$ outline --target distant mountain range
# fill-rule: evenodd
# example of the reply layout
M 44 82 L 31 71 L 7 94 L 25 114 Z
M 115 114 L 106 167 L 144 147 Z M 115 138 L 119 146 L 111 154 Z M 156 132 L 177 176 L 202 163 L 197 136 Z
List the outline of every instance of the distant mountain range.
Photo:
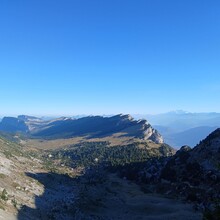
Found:
M 164 138 L 165 142 L 174 147 L 178 148 L 184 145 L 188 145 L 192 147 L 199 143 L 200 140 L 203 139 L 213 131 L 220 126 L 220 113 L 211 112 L 209 113 L 192 113 L 180 110 L 161 114 L 153 115 L 145 114 L 147 115 L 133 115 L 135 119 L 146 118 L 152 125 L 152 126 L 158 130 Z
M 133 137 L 145 140 L 150 140 L 156 143 L 163 143 L 163 139 L 161 135 L 145 120 L 135 120 L 129 115 L 125 115 L 121 114 L 110 117 L 94 116 L 73 119 L 73 118 L 64 117 L 51 120 L 43 120 L 43 119 L 31 116 L 21 115 L 16 118 L 14 117 L 4 117 L 0 123 L 0 131 L 9 132 L 20 132 L 31 136 L 37 138 L 68 138 L 72 137 L 81 136 L 88 138 L 97 138 L 115 135 L 122 136 Z
M 135 137 L 143 139 L 148 139 L 158 143 L 164 142 L 176 148 L 179 148 L 184 145 L 188 145 L 192 147 L 199 143 L 199 141 L 203 139 L 213 131 L 220 126 L 220 113 L 193 113 L 182 111 L 182 110 L 155 115 L 133 115 L 134 119 L 129 115 L 123 115 L 123 114 L 111 116 L 88 116 L 80 115 L 73 117 L 62 117 L 53 119 L 45 118 L 40 118 L 31 116 L 21 115 L 17 117 L 4 117 L 0 123 L 0 131 L 11 132 L 22 132 L 36 138 L 64 138 L 80 136 L 91 138 L 96 138 L 114 135 L 120 136 Z

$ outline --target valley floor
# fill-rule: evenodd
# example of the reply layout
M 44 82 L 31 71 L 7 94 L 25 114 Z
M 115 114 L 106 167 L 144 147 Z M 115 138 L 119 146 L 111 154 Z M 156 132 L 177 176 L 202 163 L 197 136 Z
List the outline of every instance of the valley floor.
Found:
M 192 205 L 178 200 L 170 199 L 164 197 L 160 195 L 147 194 L 143 192 L 137 184 L 118 177 L 114 174 L 110 174 L 108 177 L 107 182 L 101 185 L 92 185 L 88 186 L 87 190 L 95 194 L 95 200 L 90 200 L 86 203 L 82 203 L 86 206 L 81 206 L 81 214 L 72 214 L 72 216 L 68 215 L 67 219 L 80 220 L 86 220 L 84 219 L 93 220 L 131 220 L 198 220 L 202 220 L 202 214 L 194 211 Z M 0 220 L 33 219 L 48 219 L 44 217 L 39 217 L 36 210 L 30 209 L 26 209 L 27 213 L 19 212 L 17 217 L 9 213 L 0 210 Z M 40 204 L 44 204 L 48 201 L 48 197 L 43 196 L 41 199 L 40 203 L 37 208 L 43 209 Z M 67 192 L 63 194 L 63 198 L 59 198 L 55 203 L 62 201 L 67 196 Z M 58 199 L 53 194 L 50 199 L 50 203 L 53 204 L 52 198 Z M 83 183 L 80 183 L 80 187 L 83 187 Z M 53 188 L 56 187 L 54 182 Z M 58 181 L 56 185 L 60 185 Z M 56 195 L 56 192 L 51 193 Z
M 138 185 L 132 182 L 120 178 L 115 175 L 109 175 L 108 184 L 103 188 L 99 186 L 98 189 L 100 194 L 103 189 L 103 197 L 98 199 L 100 199 L 98 204 L 92 203 L 87 206 L 84 211 L 87 214 L 84 216 L 89 216 L 93 219 L 118 220 L 171 220 L 202 220 L 202 214 L 194 211 L 192 205 L 178 200 L 170 199 L 164 197 L 160 195 L 147 194 L 142 191 Z

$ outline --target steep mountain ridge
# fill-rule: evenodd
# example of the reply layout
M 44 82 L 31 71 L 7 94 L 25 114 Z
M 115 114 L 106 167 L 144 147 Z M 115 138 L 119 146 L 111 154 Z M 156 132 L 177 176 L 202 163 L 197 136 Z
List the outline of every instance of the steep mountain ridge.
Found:
M 220 129 L 217 129 L 213 132 L 196 146 L 193 149 L 187 146 L 183 146 L 175 155 L 171 157 L 166 165 L 163 169 L 163 173 L 162 178 L 164 178 L 173 181 L 188 181 L 192 184 L 199 184 L 197 185 L 203 184 L 207 181 L 215 182 L 220 180 Z M 213 175 L 213 179 L 209 177 Z
M 203 169 L 207 170 L 211 171 L 210 170 L 218 172 L 220 176 L 220 128 L 217 129 L 209 135 L 202 141 L 193 149 L 192 149 L 190 161 L 196 161 L 202 165 Z
M 20 132 L 28 134 L 36 138 L 67 138 L 79 136 L 83 136 L 89 138 L 96 138 L 114 135 L 132 137 L 141 139 L 146 140 L 150 140 L 156 143 L 163 143 L 163 139 L 161 135 L 145 120 L 135 120 L 129 115 L 120 114 L 111 117 L 91 116 L 75 119 L 64 117 L 52 120 L 47 121 L 31 116 L 18 116 L 18 118 L 4 118 L 0 124 L 0 130 L 10 132 Z

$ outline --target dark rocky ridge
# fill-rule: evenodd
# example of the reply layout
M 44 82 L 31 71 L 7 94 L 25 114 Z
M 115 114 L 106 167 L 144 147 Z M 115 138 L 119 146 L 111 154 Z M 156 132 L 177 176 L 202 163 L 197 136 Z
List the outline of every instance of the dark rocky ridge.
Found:
M 195 207 L 202 211 L 218 217 L 208 218 L 211 219 L 220 219 L 220 213 L 216 214 L 216 210 L 220 212 L 220 146 L 220 129 L 217 129 L 195 147 L 191 148 L 188 146 L 184 146 L 171 157 L 159 159 L 153 159 L 149 161 L 148 160 L 142 169 L 136 170 L 136 180 L 142 183 L 147 183 L 147 190 L 154 191 L 164 194 L 181 198 L 185 198 L 187 200 L 195 203 Z M 128 170 L 122 175 L 131 175 Z

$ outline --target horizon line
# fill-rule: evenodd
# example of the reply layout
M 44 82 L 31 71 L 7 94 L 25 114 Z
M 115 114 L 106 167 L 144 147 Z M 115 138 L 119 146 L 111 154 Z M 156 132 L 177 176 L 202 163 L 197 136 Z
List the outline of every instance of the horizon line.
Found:
M 134 116 L 149 115 L 153 115 L 172 114 L 194 114 L 220 114 L 220 112 L 212 111 L 197 112 L 193 112 L 181 110 L 172 110 L 174 111 L 169 111 L 157 113 L 121 113 L 123 112 L 117 113 L 100 113 L 102 114 L 96 113 L 89 114 L 83 113 L 79 114 L 75 113 L 71 114 L 70 113 L 64 114 L 60 113 L 54 114 L 47 114 L 49 113 L 41 114 L 22 113 L 20 114 L 0 114 L 0 117 L 17 117 L 22 115 L 26 116 L 41 117 L 83 117 L 94 116 L 98 116 L 109 117 L 117 115 L 129 115 Z

